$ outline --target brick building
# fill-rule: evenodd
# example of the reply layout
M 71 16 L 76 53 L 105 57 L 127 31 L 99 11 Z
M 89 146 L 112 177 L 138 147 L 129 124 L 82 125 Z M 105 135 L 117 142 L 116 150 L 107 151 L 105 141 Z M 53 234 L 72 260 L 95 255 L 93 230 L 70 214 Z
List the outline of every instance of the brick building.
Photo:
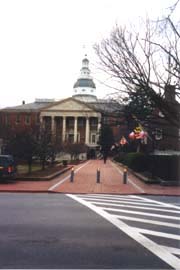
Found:
M 89 60 L 85 57 L 82 61 L 82 66 L 79 77 L 75 83 L 73 89 L 73 96 L 57 101 L 50 99 L 36 99 L 35 102 L 27 104 L 23 101 L 21 105 L 13 107 L 5 108 L 0 110 L 0 149 L 8 137 L 15 132 L 20 132 L 24 130 L 37 130 L 42 127 L 60 142 L 81 143 L 85 144 L 90 148 L 95 150 L 98 146 L 99 133 L 102 123 L 112 126 L 115 142 L 119 142 L 123 135 L 128 141 L 128 134 L 132 131 L 127 129 L 126 121 L 123 112 L 124 106 L 112 101 L 98 99 L 96 95 L 96 87 L 92 77 L 91 76 L 89 66 Z M 169 124 L 159 111 L 155 121 L 149 122 L 146 128 L 151 138 L 148 143 L 152 144 L 153 139 L 155 149 L 164 150 L 176 150 L 180 151 L 180 129 Z M 177 107 L 177 112 L 179 112 L 179 104 L 175 100 L 175 94 L 174 89 L 170 88 L 165 89 L 165 97 L 172 105 Z M 116 117 L 117 112 L 121 117 Z
M 98 146 L 99 133 L 102 121 L 108 123 L 106 124 L 112 123 L 113 113 L 119 109 L 123 111 L 123 106 L 119 106 L 116 102 L 98 99 L 96 96 L 96 87 L 92 77 L 91 76 L 89 66 L 89 60 L 85 57 L 82 61 L 82 66 L 79 78 L 77 80 L 74 85 L 72 97 L 64 99 L 58 101 L 46 99 L 36 99 L 35 102 L 27 104 L 23 101 L 21 105 L 0 110 L 0 138 L 6 139 L 5 138 L 14 132 L 25 130 L 33 130 L 42 127 L 52 134 L 52 135 L 57 141 L 75 143 L 84 143 L 90 148 L 97 148 Z M 122 133 L 116 123 L 113 127 L 115 138 L 118 142 L 123 131 L 124 127 L 122 127 Z

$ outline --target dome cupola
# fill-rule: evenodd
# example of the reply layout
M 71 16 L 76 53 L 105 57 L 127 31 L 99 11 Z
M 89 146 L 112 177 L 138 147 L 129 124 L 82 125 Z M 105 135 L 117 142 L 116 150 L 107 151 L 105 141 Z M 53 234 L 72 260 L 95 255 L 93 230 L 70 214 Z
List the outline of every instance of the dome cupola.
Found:
M 90 74 L 91 73 L 89 67 L 89 59 L 88 61 L 86 54 L 85 57 L 82 61 L 82 67 L 80 71 L 81 72 L 79 77 L 75 83 L 73 87 L 73 96 L 74 98 L 78 97 L 83 96 L 83 98 L 88 97 L 86 96 L 91 96 L 91 98 L 96 98 L 96 92 L 95 94 L 96 88 L 95 83 L 94 83 L 92 78 Z

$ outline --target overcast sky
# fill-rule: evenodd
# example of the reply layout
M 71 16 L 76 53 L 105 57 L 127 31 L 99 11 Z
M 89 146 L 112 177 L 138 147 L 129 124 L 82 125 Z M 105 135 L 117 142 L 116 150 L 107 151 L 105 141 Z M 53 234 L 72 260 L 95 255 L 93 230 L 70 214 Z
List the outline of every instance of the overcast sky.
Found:
M 81 66 L 82 58 L 87 54 L 91 64 L 90 68 L 95 81 L 97 90 L 96 92 L 98 97 L 104 97 L 110 91 L 95 79 L 103 79 L 94 67 L 95 57 L 92 47 L 94 43 L 100 42 L 103 37 L 107 37 L 116 22 L 123 24 L 131 22 L 135 23 L 139 17 L 144 17 L 148 14 L 150 18 L 155 18 L 166 11 L 166 8 L 176 1 L 170 0 L 65 0 L 0 0 L 0 107 L 12 106 L 21 104 L 23 99 L 28 103 L 32 102 L 37 98 L 52 98 L 59 99 L 71 96 L 73 92 L 73 85 L 79 75 Z

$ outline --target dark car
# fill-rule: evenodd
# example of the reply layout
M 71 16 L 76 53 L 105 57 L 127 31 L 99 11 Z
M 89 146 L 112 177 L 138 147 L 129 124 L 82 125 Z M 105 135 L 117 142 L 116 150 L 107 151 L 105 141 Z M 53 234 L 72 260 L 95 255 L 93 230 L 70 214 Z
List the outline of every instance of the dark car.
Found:
M 0 155 L 0 179 L 3 178 L 14 178 L 16 174 L 16 170 L 17 171 L 14 159 L 12 155 Z

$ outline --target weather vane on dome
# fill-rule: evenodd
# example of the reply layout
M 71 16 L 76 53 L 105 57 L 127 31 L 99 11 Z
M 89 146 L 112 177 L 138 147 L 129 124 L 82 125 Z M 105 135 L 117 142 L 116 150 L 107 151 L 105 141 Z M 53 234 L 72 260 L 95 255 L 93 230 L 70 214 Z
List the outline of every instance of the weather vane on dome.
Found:
M 84 52 L 86 51 L 86 46 L 87 45 L 83 44 L 83 48 Z M 84 53 L 82 54 L 86 55 L 84 56 L 87 57 L 87 53 L 84 54 Z

